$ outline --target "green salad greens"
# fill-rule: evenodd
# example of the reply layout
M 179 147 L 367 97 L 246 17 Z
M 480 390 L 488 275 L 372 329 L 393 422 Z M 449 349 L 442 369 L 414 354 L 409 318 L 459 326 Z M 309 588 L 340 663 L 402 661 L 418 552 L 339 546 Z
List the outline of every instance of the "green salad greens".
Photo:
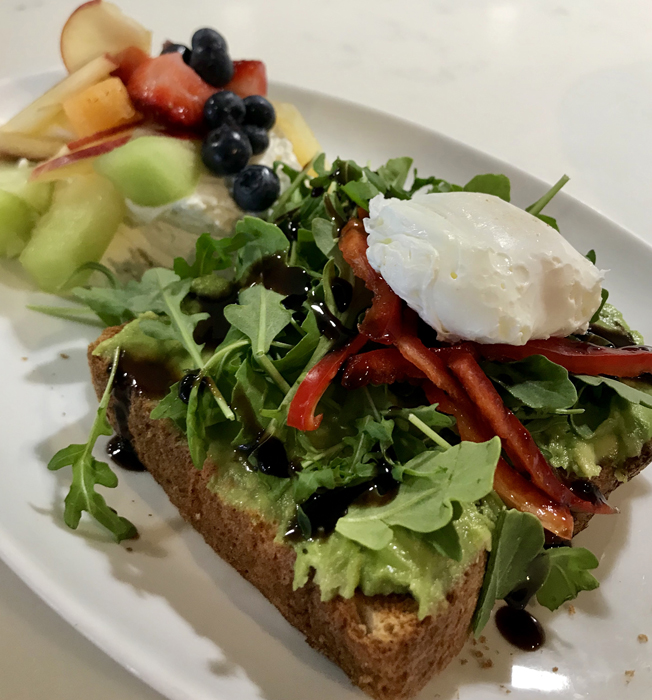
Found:
M 503 175 L 479 174 L 462 187 L 435 177 L 410 176 L 411 158 L 394 158 L 376 170 L 339 158 L 329 167 L 322 154 L 300 172 L 278 162 L 291 183 L 264 220 L 246 215 L 229 238 L 215 239 L 206 233 L 198 238 L 194 260 L 176 259 L 173 270 L 156 268 L 121 286 L 106 268 L 104 285 L 73 289 L 74 308 L 51 307 L 50 314 L 88 321 L 92 314 L 102 325 L 124 325 L 121 331 L 98 346 L 94 353 L 111 359 L 112 373 L 87 445 L 74 445 L 56 454 L 49 468 L 73 467 L 73 484 L 66 502 L 66 524 L 75 528 L 84 509 L 120 540 L 136 533 L 132 525 L 111 511 L 93 486 L 115 486 L 117 480 L 107 465 L 92 458 L 91 449 L 98 435 L 109 433 L 106 414 L 113 378 L 123 352 L 135 359 L 161 363 L 177 378 L 152 412 L 152 418 L 170 420 L 186 437 L 194 465 L 200 470 L 209 456 L 221 466 L 210 485 L 226 499 L 257 509 L 279 525 L 279 536 L 297 551 L 295 586 L 301 586 L 313 575 L 325 599 L 336 594 L 410 592 L 417 600 L 422 618 L 444 599 L 448 588 L 470 563 L 490 549 L 488 568 L 474 622 L 476 633 L 487 623 L 493 603 L 528 582 L 534 564 L 543 572 L 537 600 L 551 609 L 598 584 L 589 571 L 598 564 L 593 554 L 581 548 L 545 549 L 544 528 L 535 516 L 507 509 L 491 490 L 502 446 L 498 437 L 483 443 L 461 442 L 454 419 L 428 403 L 420 387 L 404 382 L 346 390 L 335 377 L 318 404 L 324 418 L 316 431 L 304 432 L 288 426 L 288 410 L 300 384 L 318 362 L 355 336 L 357 325 L 372 297 L 345 261 L 336 243 L 342 226 L 377 195 L 407 199 L 418 193 L 464 191 L 488 193 L 510 201 L 510 180 Z M 652 392 L 646 383 L 573 375 L 540 355 L 515 362 L 481 364 L 507 406 L 520 418 L 552 465 L 584 477 L 599 473 L 601 463 L 620 463 L 652 437 Z M 640 343 L 613 307 L 604 302 L 590 332 L 606 344 L 616 335 Z M 564 178 L 527 210 L 556 229 L 556 221 L 540 212 L 568 178 Z M 369 504 L 370 490 L 379 498 Z

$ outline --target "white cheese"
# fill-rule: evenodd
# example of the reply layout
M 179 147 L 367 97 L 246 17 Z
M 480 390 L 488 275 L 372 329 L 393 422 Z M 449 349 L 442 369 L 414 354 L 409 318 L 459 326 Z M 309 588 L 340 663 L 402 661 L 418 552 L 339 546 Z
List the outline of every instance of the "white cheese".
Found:
M 245 213 L 234 202 L 229 192 L 230 181 L 204 172 L 200 177 L 197 187 L 190 196 L 161 207 L 143 207 L 127 201 L 129 216 L 125 226 L 121 227 L 104 257 L 104 261 L 122 277 L 140 276 L 145 269 L 152 266 L 170 267 L 175 257 L 192 257 L 198 236 L 206 231 L 218 239 L 231 234 L 236 223 Z M 250 163 L 258 163 L 272 167 L 275 161 L 281 161 L 296 169 L 300 169 L 289 140 L 273 129 L 269 134 L 270 144 L 265 152 L 251 159 Z M 280 172 L 282 190 L 289 184 L 289 179 Z
M 369 246 L 367 256 L 372 267 L 382 275 L 392 289 L 432 327 L 443 341 L 473 340 L 482 343 L 524 344 L 528 341 L 586 331 L 590 319 L 600 305 L 602 272 L 576 250 L 554 229 L 528 213 L 494 196 L 474 193 L 457 192 L 419 195 L 408 201 L 375 197 L 370 204 L 370 218 L 365 220 Z

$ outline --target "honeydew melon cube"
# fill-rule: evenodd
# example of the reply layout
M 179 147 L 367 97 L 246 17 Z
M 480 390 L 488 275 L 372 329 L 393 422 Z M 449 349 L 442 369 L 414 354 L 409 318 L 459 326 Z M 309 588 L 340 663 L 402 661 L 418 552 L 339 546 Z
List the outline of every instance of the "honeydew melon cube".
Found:
M 198 150 L 192 142 L 165 136 L 142 136 L 100 157 L 94 163 L 95 170 L 109 179 L 125 197 L 138 205 L 156 207 L 165 205 L 190 195 L 196 188 L 201 170 L 201 162 Z
M 81 265 L 100 260 L 124 218 L 126 212 L 123 197 L 108 179 L 94 174 L 57 183 L 51 208 L 39 221 L 33 230 L 31 238 L 20 256 L 20 260 L 26 270 L 44 291 L 57 292 L 83 282 L 83 276 L 74 274 Z
M 0 190 L 0 256 L 9 257 L 16 257 L 23 250 L 38 217 L 37 212 L 26 202 L 14 194 Z
M 30 182 L 29 178 L 32 172 L 33 168 L 29 167 L 23 167 L 12 164 L 5 163 L 0 165 L 0 190 L 16 195 L 24 200 L 39 213 L 44 213 L 50 205 L 52 197 L 52 183 Z

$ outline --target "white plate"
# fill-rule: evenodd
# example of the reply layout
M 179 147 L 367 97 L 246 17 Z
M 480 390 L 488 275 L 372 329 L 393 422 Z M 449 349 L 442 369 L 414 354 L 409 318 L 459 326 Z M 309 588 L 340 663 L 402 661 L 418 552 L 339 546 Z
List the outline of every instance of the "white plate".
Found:
M 52 453 L 71 442 L 84 442 L 96 407 L 86 365 L 85 348 L 97 330 L 38 315 L 25 309 L 27 303 L 50 303 L 52 298 L 31 291 L 16 265 L 6 264 L 0 272 L 0 357 L 3 397 L 0 403 L 0 458 L 3 469 L 0 496 L 0 556 L 49 604 L 100 648 L 171 700 L 304 700 L 307 692 L 324 700 L 363 698 L 336 667 L 308 647 L 301 637 L 255 589 L 219 559 L 181 518 L 149 475 L 119 471 L 120 488 L 107 494 L 108 501 L 139 527 L 141 539 L 116 546 L 89 521 L 73 533 L 62 524 L 61 504 L 71 476 L 64 470 L 53 475 L 44 467 Z M 625 692 L 630 700 L 649 698 L 651 644 L 640 643 L 638 634 L 652 635 L 652 609 L 646 583 L 652 579 L 648 540 L 652 527 L 651 475 L 644 475 L 619 490 L 612 501 L 621 508 L 620 516 L 599 518 L 577 540 L 599 555 L 601 588 L 553 614 L 537 610 L 548 632 L 548 643 L 535 653 L 522 653 L 508 646 L 488 624 L 486 643 L 471 646 L 422 692 L 421 698 L 493 700 L 510 693 L 513 700 L 547 697 L 611 700 Z M 411 155 L 420 172 L 463 183 L 479 172 L 503 172 L 512 178 L 514 202 L 527 205 L 548 189 L 545 184 L 513 168 L 440 135 L 380 113 L 317 94 L 276 85 L 272 96 L 298 104 L 328 153 L 378 165 L 389 157 Z M 634 325 L 652 338 L 648 309 L 652 291 L 652 248 L 562 192 L 547 212 L 559 218 L 563 232 L 580 251 L 597 250 L 598 264 L 610 269 L 607 282 L 612 298 Z M 8 117 L 53 81 L 54 73 L 0 84 L 0 120 Z

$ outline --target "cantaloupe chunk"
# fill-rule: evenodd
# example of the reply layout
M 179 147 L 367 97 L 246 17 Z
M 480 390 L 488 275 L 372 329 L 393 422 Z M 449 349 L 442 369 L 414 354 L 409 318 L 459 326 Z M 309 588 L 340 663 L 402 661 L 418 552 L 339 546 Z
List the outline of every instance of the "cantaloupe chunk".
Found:
M 110 243 L 125 215 L 124 199 L 108 179 L 95 174 L 87 177 L 79 177 L 57 183 L 50 209 L 38 222 L 33 231 L 31 238 L 19 258 L 26 270 L 44 291 L 58 292 L 70 285 L 80 284 L 83 280 L 80 275 L 72 276 L 83 263 L 99 261 Z
M 63 102 L 63 109 L 78 138 L 86 137 L 133 121 L 139 116 L 133 105 L 123 82 L 118 77 L 111 77 L 86 89 L 82 92 L 72 96 Z
M 276 112 L 276 126 L 282 131 L 284 135 L 292 144 L 295 156 L 303 168 L 314 156 L 322 151 L 321 147 L 313 132 L 296 106 L 290 103 L 272 102 Z

